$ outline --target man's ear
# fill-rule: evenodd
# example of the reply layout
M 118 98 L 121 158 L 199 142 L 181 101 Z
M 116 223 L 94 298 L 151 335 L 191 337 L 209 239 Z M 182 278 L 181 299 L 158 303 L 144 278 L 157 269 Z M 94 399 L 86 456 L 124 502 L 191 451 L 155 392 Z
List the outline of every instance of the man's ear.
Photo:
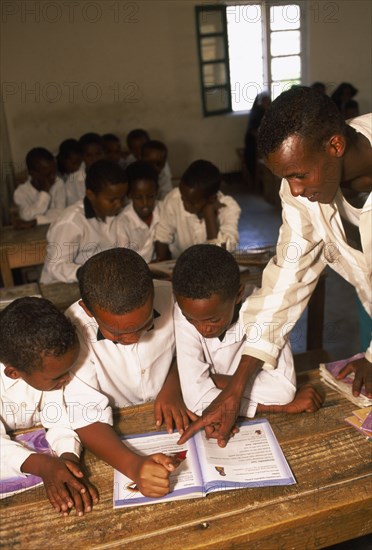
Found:
M 93 318 L 94 316 L 87 307 L 83 301 L 84 300 L 79 300 L 79 305 L 89 317 Z
M 343 156 L 345 152 L 346 146 L 346 141 L 345 137 L 341 134 L 337 134 L 333 136 L 329 139 L 328 145 L 328 149 L 331 155 L 339 158 Z
M 21 378 L 22 378 L 20 371 L 14 367 L 10 365 L 6 365 L 4 370 L 4 374 L 8 377 L 14 380 Z
M 237 304 L 241 302 L 242 301 L 245 289 L 245 286 L 242 282 L 239 286 L 238 294 L 237 294 L 235 302 Z

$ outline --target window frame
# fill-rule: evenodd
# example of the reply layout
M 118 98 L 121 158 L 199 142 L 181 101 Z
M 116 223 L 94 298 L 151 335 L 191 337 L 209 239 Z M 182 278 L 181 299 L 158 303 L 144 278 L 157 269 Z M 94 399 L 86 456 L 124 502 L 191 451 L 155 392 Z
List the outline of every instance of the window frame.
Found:
M 301 65 L 300 86 L 305 79 L 306 81 L 307 71 L 306 47 L 307 43 L 306 4 L 303 0 L 264 0 L 249 1 L 229 0 L 220 4 L 203 5 L 195 6 L 196 27 L 199 71 L 203 116 L 206 117 L 224 114 L 236 114 L 249 112 L 249 110 L 234 111 L 232 107 L 232 92 L 230 78 L 230 63 L 228 47 L 227 18 L 227 8 L 231 6 L 261 5 L 262 14 L 263 68 L 264 89 L 269 90 L 272 94 L 272 88 L 276 81 L 272 81 L 271 68 L 272 60 L 278 56 L 271 56 L 270 45 L 270 24 L 268 24 L 270 17 L 270 7 L 277 6 L 298 5 L 300 9 L 300 50 L 299 54 Z M 226 84 L 222 85 L 208 86 L 204 85 L 204 78 L 203 67 L 207 64 L 213 63 L 214 61 L 205 62 L 202 58 L 202 38 L 210 36 L 222 36 L 226 55 L 224 59 L 219 59 L 214 62 L 225 63 Z M 221 13 L 222 29 L 221 33 L 215 33 L 203 34 L 200 32 L 199 17 L 203 12 L 207 13 L 213 11 Z M 227 107 L 223 109 L 218 109 L 214 110 L 208 109 L 206 98 L 207 91 L 216 90 L 227 93 Z

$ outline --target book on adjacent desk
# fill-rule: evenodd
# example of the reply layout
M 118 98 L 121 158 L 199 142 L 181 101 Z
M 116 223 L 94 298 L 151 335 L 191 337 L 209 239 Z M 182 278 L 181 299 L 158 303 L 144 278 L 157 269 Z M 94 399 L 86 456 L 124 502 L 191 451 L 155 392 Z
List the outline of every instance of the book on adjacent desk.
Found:
M 345 398 L 349 399 L 352 402 L 360 407 L 365 407 L 372 404 L 372 399 L 367 398 L 365 387 L 363 384 L 359 397 L 355 397 L 352 392 L 352 386 L 354 379 L 354 373 L 350 373 L 343 380 L 337 380 L 336 377 L 343 368 L 349 363 L 354 360 L 360 359 L 364 357 L 364 353 L 359 353 L 349 358 L 337 361 L 326 363 L 322 363 L 319 367 L 321 380 L 333 389 L 343 394 Z
M 353 411 L 353 414 L 345 419 L 345 421 L 361 433 L 370 441 L 372 441 L 372 406 L 369 406 Z
M 0 499 L 2 499 L 41 485 L 43 484 L 43 479 L 35 475 L 28 475 L 26 476 L 17 476 L 0 480 Z M 45 437 L 46 432 L 43 428 L 30 431 L 14 436 L 14 440 L 20 443 L 27 448 L 37 453 L 52 454 L 52 452 Z
M 29 296 L 33 297 L 37 297 L 41 298 L 42 296 L 40 292 L 40 289 L 37 283 L 29 283 L 12 287 L 0 288 L 0 311 L 4 309 L 12 302 L 16 299 Z
M 170 492 L 162 498 L 150 498 L 142 495 L 132 480 L 117 471 L 114 476 L 114 508 L 143 505 L 176 500 L 204 497 L 213 492 L 245 488 L 295 484 L 296 482 L 272 429 L 266 418 L 243 422 L 239 427 L 240 431 L 230 440 L 225 448 L 220 448 L 215 439 L 206 439 L 204 430 L 198 432 L 184 445 L 177 445 L 179 433 L 168 434 L 163 432 L 140 434 L 123 438 L 126 445 L 135 452 L 141 455 L 148 455 L 161 452 L 168 455 L 177 457 L 181 462 L 177 469 L 170 476 Z

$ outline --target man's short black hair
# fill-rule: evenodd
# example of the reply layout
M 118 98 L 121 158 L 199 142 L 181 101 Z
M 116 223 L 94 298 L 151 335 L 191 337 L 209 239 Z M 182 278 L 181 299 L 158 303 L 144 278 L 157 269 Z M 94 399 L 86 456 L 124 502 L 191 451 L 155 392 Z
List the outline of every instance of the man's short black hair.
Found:
M 31 373 L 42 368 L 42 360 L 44 356 L 60 357 L 73 347 L 77 345 L 78 341 L 74 326 L 51 302 L 43 298 L 31 297 L 23 297 L 15 300 L 0 313 L 0 361 L 6 365 L 10 365 L 22 372 Z
M 128 166 L 126 170 L 127 174 L 129 189 L 129 193 L 130 193 L 136 181 L 143 180 L 149 180 L 154 182 L 157 189 L 158 185 L 158 174 L 154 167 L 150 163 L 143 161 L 135 161 Z
M 219 295 L 223 300 L 235 298 L 239 290 L 240 282 L 240 274 L 238 265 L 232 254 L 225 249 L 215 245 L 205 244 L 198 244 L 190 247 L 183 252 L 177 260 L 173 273 L 172 280 L 173 288 L 175 295 L 193 299 L 208 299 L 214 294 Z
M 222 180 L 222 176 L 218 168 L 212 163 L 206 160 L 196 160 L 187 168 L 181 178 L 181 182 L 191 188 L 200 189 L 203 193 L 205 197 L 209 197 L 217 193 L 220 188 Z
M 37 166 L 40 161 L 56 161 L 52 153 L 46 149 L 41 147 L 37 147 L 32 149 L 27 153 L 25 161 L 28 171 L 37 170 Z
M 127 182 L 127 178 L 126 171 L 117 163 L 113 161 L 103 159 L 92 164 L 87 170 L 85 183 L 86 189 L 92 190 L 96 195 L 102 191 L 105 186 L 118 184 Z
M 89 311 L 93 314 L 96 306 L 110 313 L 119 315 L 131 312 L 145 304 L 154 288 L 150 270 L 146 262 L 139 254 L 128 248 L 114 248 L 99 253 L 91 257 L 79 270 L 79 285 L 81 297 Z
M 264 158 L 276 151 L 289 136 L 297 135 L 307 140 L 313 150 L 323 148 L 329 138 L 336 134 L 346 135 L 346 124 L 341 114 L 334 103 L 328 96 L 310 88 L 301 86 L 296 86 L 278 96 L 266 112 L 258 131 L 258 147 Z

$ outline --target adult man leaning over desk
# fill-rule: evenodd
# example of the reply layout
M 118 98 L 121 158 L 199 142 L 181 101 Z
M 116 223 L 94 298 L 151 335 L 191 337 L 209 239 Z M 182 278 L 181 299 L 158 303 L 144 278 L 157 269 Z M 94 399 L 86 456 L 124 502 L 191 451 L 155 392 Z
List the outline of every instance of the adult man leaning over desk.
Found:
M 283 210 L 283 220 L 278 239 L 276 254 L 264 271 L 261 290 L 247 300 L 240 311 L 247 330 L 247 342 L 238 368 L 227 386 L 196 421 L 192 424 L 180 439 L 181 444 L 202 427 L 207 426 L 222 448 L 226 445 L 237 416 L 240 402 L 246 385 L 253 382 L 265 361 L 275 368 L 278 355 L 294 325 L 306 307 L 323 269 L 328 265 L 354 286 L 364 308 L 371 318 L 372 194 L 372 115 L 363 115 L 345 123 L 342 116 L 330 98 L 306 87 L 295 87 L 277 97 L 267 112 L 260 127 L 258 138 L 258 145 L 269 169 L 282 179 L 280 193 Z M 348 364 L 338 376 L 343 379 L 349 372 L 356 372 L 352 392 L 358 396 L 363 383 L 366 387 L 367 395 L 372 398 L 372 345 L 370 344 L 363 358 Z M 365 201 L 362 208 L 353 208 L 342 195 L 341 184 L 364 194 Z M 359 228 L 357 243 L 350 240 L 348 227 Z

